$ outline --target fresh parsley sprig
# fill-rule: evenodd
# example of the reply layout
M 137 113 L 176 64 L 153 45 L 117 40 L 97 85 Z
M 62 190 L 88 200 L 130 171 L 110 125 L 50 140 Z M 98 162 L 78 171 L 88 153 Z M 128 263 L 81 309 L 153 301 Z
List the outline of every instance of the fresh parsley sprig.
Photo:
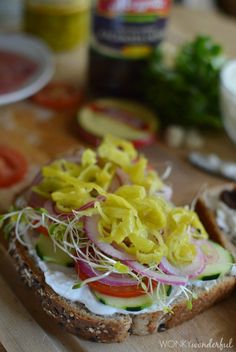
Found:
M 165 62 L 165 55 L 161 49 L 157 49 L 151 57 L 146 69 L 144 83 L 145 88 L 144 91 L 147 101 L 156 111 L 160 118 L 163 126 L 170 124 L 176 124 L 188 127 L 190 126 L 208 128 L 214 128 L 218 129 L 222 127 L 219 103 L 219 80 L 220 70 L 225 60 L 223 53 L 222 47 L 214 42 L 210 37 L 204 36 L 198 36 L 192 42 L 185 44 L 178 50 L 174 59 L 173 66 L 168 66 Z

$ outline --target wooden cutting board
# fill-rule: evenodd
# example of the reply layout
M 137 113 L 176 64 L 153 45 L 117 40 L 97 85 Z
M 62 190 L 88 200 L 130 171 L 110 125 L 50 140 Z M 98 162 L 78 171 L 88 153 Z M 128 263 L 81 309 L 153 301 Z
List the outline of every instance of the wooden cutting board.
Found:
M 0 251 L 0 341 L 3 347 L 0 346 L 0 351 L 5 349 L 10 352 L 35 352 L 39 351 L 50 352 L 66 352 L 70 351 L 85 352 L 153 352 L 161 349 L 161 343 L 166 343 L 165 351 L 187 351 L 195 348 L 186 347 L 188 341 L 193 344 L 199 343 L 220 342 L 229 343 L 231 338 L 234 346 L 229 350 L 236 351 L 236 328 L 235 324 L 236 308 L 236 292 L 228 299 L 181 326 L 169 331 L 149 336 L 141 337 L 132 336 L 125 342 L 121 344 L 112 344 L 106 345 L 87 342 L 66 333 L 42 312 L 40 305 L 29 289 L 25 288 L 17 275 L 4 247 Z M 73 112 L 69 115 L 55 114 L 45 111 L 39 111 L 33 106 L 28 103 L 21 103 L 5 109 L 11 109 L 5 112 L 11 119 L 14 128 L 10 128 L 7 124 L 1 124 L 0 135 L 1 141 L 20 148 L 23 153 L 27 155 L 29 162 L 37 160 L 41 163 L 53 156 L 71 147 L 76 146 L 81 142 L 77 138 Z M 157 169 L 161 172 L 166 168 L 166 161 L 173 166 L 173 171 L 168 182 L 174 187 L 174 201 L 178 204 L 190 203 L 203 187 L 224 182 L 223 180 L 209 176 L 189 165 L 186 158 L 188 150 L 171 150 L 160 142 L 155 145 L 143 150 Z M 222 156 L 235 160 L 235 148 L 225 136 L 212 136 L 208 135 L 206 139 L 206 150 L 218 152 Z M 203 346 L 196 350 L 207 350 Z

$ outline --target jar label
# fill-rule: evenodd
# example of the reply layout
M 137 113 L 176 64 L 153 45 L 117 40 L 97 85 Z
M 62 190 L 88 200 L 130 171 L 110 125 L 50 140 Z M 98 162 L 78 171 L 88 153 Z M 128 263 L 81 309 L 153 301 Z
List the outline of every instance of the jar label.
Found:
M 171 0 L 98 0 L 94 13 L 92 35 L 92 45 L 94 49 L 105 55 L 119 57 L 134 59 L 144 57 L 150 54 L 154 47 L 162 40 L 171 4 Z
M 107 13 L 112 13 L 116 14 L 120 12 L 121 13 L 152 13 L 157 11 L 169 9 L 170 3 L 170 1 L 164 0 L 100 0 L 102 1 L 98 1 L 97 8 L 100 12 Z

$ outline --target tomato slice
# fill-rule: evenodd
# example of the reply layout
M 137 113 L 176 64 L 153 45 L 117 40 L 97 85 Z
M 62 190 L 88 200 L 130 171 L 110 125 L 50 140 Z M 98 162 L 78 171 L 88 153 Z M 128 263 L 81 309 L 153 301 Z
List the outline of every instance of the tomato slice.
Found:
M 44 107 L 55 110 L 75 108 L 79 106 L 83 100 L 83 96 L 81 92 L 77 88 L 72 85 L 64 83 L 57 82 L 53 82 L 44 87 L 44 88 L 31 98 L 34 102 Z
M 27 162 L 23 155 L 21 154 L 17 151 L 9 147 L 1 145 L 0 148 L 0 188 L 9 187 L 15 184 L 21 180 L 22 180 L 27 171 Z
M 90 107 L 94 112 L 101 113 L 107 115 L 111 118 L 117 119 L 128 125 L 132 126 L 134 128 L 144 130 L 150 130 L 151 128 L 151 124 L 141 118 L 136 115 L 138 114 L 131 113 L 123 108 L 123 109 L 117 107 L 105 106 L 101 106 L 95 102 L 88 104 L 89 109 Z
M 117 297 L 127 297 L 125 298 L 131 297 L 135 297 L 143 295 L 146 293 L 139 285 L 135 286 L 113 286 L 107 285 L 98 281 L 96 281 L 88 283 L 89 287 L 90 287 L 101 293 Z M 76 263 L 76 270 L 81 280 L 85 280 L 89 278 L 90 277 L 80 270 L 78 263 Z M 157 285 L 153 282 L 153 287 Z
M 157 117 L 148 109 L 139 104 L 121 100 L 113 99 L 99 99 L 86 104 L 79 112 L 77 118 L 78 127 L 78 132 L 80 136 L 84 141 L 96 146 L 106 134 L 111 133 L 120 137 L 122 136 L 132 142 L 136 148 L 141 148 L 153 144 L 156 139 L 155 132 L 157 128 Z
M 37 227 L 37 232 L 44 235 L 48 237 L 49 235 L 47 228 L 41 225 L 42 226 Z M 37 224 L 38 221 L 35 221 L 32 223 Z

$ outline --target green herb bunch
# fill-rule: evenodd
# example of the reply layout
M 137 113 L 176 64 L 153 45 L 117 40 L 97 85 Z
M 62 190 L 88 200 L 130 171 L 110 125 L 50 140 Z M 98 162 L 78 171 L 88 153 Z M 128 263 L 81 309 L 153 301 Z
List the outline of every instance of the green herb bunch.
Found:
M 161 120 L 162 125 L 175 124 L 208 128 L 221 128 L 222 124 L 220 116 L 219 97 L 219 80 L 220 70 L 225 60 L 221 46 L 215 43 L 210 37 L 204 36 L 197 36 L 195 40 L 182 46 L 177 52 L 174 59 L 173 65 L 169 66 L 165 63 L 165 59 L 163 51 L 158 48 L 153 54 L 147 66 L 145 74 L 145 96 L 148 102 L 158 114 Z

